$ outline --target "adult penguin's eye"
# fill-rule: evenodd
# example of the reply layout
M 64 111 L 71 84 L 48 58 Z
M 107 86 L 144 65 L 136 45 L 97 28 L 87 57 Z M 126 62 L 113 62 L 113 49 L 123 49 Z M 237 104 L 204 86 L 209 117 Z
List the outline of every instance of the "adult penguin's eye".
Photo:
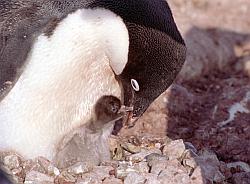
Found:
M 139 91 L 140 90 L 138 82 L 134 79 L 131 79 L 131 84 L 132 86 L 135 91 Z

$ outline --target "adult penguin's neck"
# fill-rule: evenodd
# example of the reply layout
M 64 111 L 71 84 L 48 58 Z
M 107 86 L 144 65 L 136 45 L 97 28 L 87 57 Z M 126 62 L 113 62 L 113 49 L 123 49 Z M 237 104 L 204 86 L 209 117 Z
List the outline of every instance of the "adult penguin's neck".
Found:
M 38 156 L 44 156 L 50 159 L 54 156 L 55 147 L 61 137 L 71 130 L 87 122 L 91 117 L 92 110 L 95 103 L 102 95 L 112 95 L 120 98 L 121 90 L 119 85 L 115 78 L 114 72 L 119 74 L 125 66 L 127 61 L 128 49 L 128 32 L 122 20 L 110 11 L 101 9 L 83 9 L 75 12 L 69 15 L 59 23 L 50 36 L 40 35 L 34 43 L 27 59 L 24 71 L 13 88 L 9 93 L 0 103 L 0 149 L 17 151 L 24 156 L 30 158 Z

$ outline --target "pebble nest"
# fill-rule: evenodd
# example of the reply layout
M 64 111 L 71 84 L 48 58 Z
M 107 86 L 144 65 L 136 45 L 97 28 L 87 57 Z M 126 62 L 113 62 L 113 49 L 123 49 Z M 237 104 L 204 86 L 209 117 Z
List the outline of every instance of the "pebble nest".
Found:
M 145 184 L 167 184 L 216 183 L 244 183 L 250 183 L 250 168 L 248 164 L 243 162 L 238 162 L 226 163 L 219 160 L 214 152 L 207 150 L 198 151 L 191 143 L 185 142 L 181 139 L 177 140 L 171 140 L 167 137 L 141 136 L 143 137 L 129 137 L 123 138 L 116 136 L 111 136 L 109 140 L 110 150 L 112 154 L 112 160 L 104 162 L 97 166 L 89 164 L 88 162 L 78 162 L 68 168 L 59 169 L 53 165 L 47 158 L 40 157 L 30 160 L 25 160 L 20 156 L 14 153 L 6 152 L 2 152 L 0 158 L 4 165 L 5 170 L 10 174 L 14 176 L 14 183 L 39 184 L 50 184 L 54 183 L 59 184 L 96 184 L 100 183 L 111 184 Z

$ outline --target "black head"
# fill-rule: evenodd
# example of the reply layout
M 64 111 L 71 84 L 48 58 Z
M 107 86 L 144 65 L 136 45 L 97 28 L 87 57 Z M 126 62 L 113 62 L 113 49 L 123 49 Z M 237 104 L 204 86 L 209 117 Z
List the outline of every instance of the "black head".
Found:
M 133 113 L 133 117 L 137 117 L 141 116 L 152 102 L 162 93 L 168 88 L 176 77 L 182 66 L 185 60 L 186 52 L 185 44 L 178 30 L 173 18 L 170 8 L 165 0 L 97 0 L 94 4 L 99 7 L 103 7 L 112 11 L 122 18 L 129 32 L 129 46 L 128 61 L 123 71 L 117 78 L 120 81 L 123 88 L 123 99 L 125 105 L 134 107 Z

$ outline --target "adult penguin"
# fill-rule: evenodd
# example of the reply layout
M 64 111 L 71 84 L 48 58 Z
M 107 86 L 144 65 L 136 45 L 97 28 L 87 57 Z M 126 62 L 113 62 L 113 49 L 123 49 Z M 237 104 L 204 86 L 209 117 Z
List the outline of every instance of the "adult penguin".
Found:
M 141 116 L 147 108 L 160 94 L 166 90 L 173 81 L 184 63 L 186 50 L 184 42 L 178 30 L 167 2 L 163 0 L 43 0 L 36 1 L 24 0 L 1 0 L 0 5 L 0 78 L 1 99 L 0 106 L 0 150 L 13 150 L 28 158 L 39 156 L 44 156 L 51 159 L 55 153 L 56 144 L 66 133 L 88 121 L 91 117 L 93 107 L 98 98 L 104 95 L 112 95 L 121 99 L 124 105 L 134 107 L 130 117 L 137 118 Z

